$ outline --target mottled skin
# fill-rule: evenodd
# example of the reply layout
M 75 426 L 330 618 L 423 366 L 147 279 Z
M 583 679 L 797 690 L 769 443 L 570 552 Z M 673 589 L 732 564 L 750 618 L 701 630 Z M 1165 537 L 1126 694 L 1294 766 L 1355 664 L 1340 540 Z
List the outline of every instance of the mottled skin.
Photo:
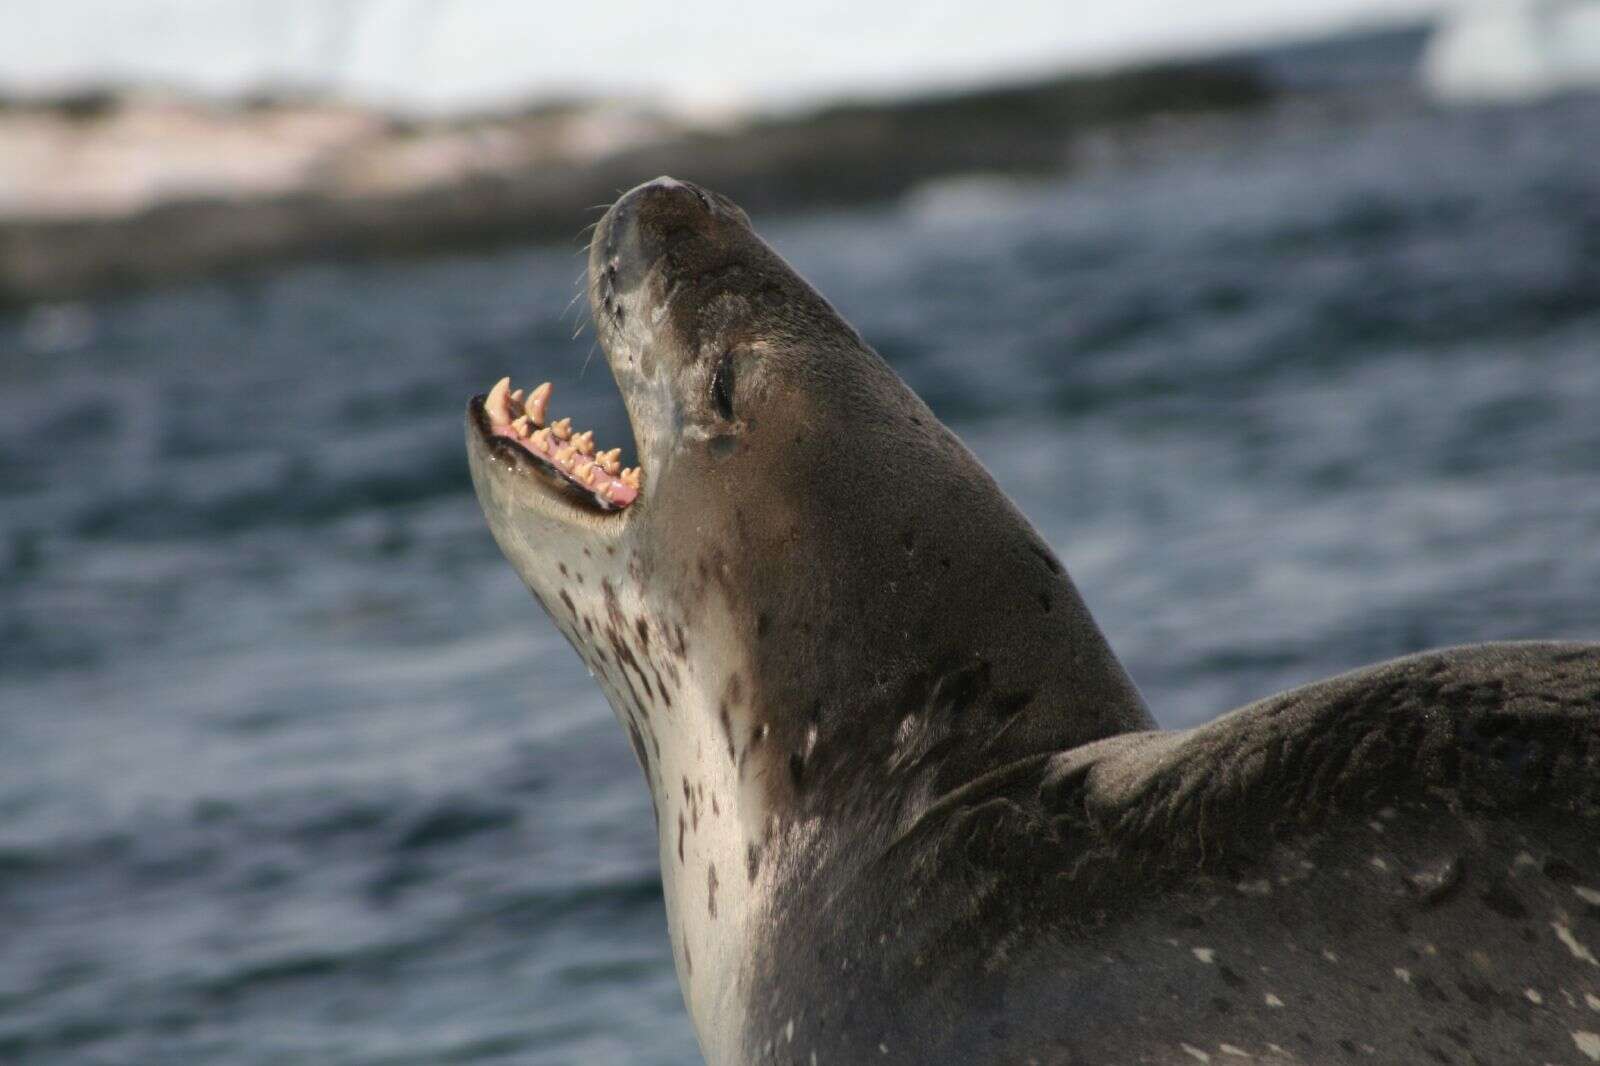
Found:
M 828 304 L 761 242 L 731 202 L 687 184 L 662 178 L 625 194 L 600 222 L 590 250 L 590 294 L 600 340 L 627 402 L 646 478 L 637 504 L 602 515 L 483 428 L 480 401 L 469 408 L 468 440 L 475 483 L 497 541 L 601 683 L 631 737 L 655 801 L 670 927 L 684 993 L 709 1061 L 722 1063 L 1600 1062 L 1600 645 L 1497 644 L 1414 656 L 1274 697 L 1187 732 L 1159 732 L 1059 563 L 971 455 Z

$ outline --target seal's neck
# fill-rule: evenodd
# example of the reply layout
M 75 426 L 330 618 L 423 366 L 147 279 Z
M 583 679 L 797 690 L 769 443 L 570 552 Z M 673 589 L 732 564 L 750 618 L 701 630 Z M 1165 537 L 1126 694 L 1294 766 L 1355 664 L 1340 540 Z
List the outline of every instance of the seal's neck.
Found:
M 779 821 L 769 803 L 761 751 L 766 729 L 750 725 L 746 707 L 752 688 L 752 664 L 734 619 L 713 600 L 686 610 L 678 600 L 650 595 L 653 586 L 620 576 L 600 582 L 604 599 L 589 626 L 580 599 L 576 644 L 629 735 L 649 787 L 656 818 L 662 882 L 675 965 L 687 1005 L 709 1062 L 739 1062 L 744 1019 L 748 1016 L 752 929 L 771 899 L 776 867 L 766 861 Z M 649 567 L 629 554 L 625 573 Z
M 755 978 L 754 950 L 797 884 L 851 885 L 910 828 L 951 797 L 1019 763 L 1152 724 L 1148 712 L 1059 562 L 966 449 L 880 364 L 862 360 L 834 384 L 833 403 L 808 408 L 808 436 L 745 444 L 728 453 L 657 462 L 658 490 L 633 516 L 632 532 L 600 585 L 604 603 L 568 626 L 632 739 L 656 804 L 663 878 L 678 973 L 703 1047 L 712 1061 L 737 1061 L 745 1018 L 771 977 Z M 760 497 L 729 493 L 729 484 L 751 487 Z M 596 582 L 577 593 L 580 616 Z M 823 929 L 815 951 L 833 950 Z M 860 456 L 874 459 L 867 478 Z
M 1053 555 L 1018 517 L 998 533 L 991 528 L 985 580 L 940 591 L 918 571 L 953 569 L 961 532 L 925 527 L 880 546 L 876 534 L 861 537 L 854 549 L 880 547 L 883 564 L 854 583 L 798 583 L 779 553 L 707 554 L 691 568 L 662 565 L 647 553 L 627 570 L 642 577 L 607 604 L 602 657 L 595 672 L 635 745 L 655 803 L 663 883 L 675 961 L 689 1010 L 709 1061 L 741 1062 L 750 1010 L 767 991 L 760 954 L 782 900 L 796 898 L 799 883 L 852 884 L 907 831 L 951 796 L 1015 764 L 1151 724 L 1143 703 Z M 901 588 L 899 612 L 861 612 L 843 598 Z M 703 570 L 732 591 L 688 594 L 667 575 Z

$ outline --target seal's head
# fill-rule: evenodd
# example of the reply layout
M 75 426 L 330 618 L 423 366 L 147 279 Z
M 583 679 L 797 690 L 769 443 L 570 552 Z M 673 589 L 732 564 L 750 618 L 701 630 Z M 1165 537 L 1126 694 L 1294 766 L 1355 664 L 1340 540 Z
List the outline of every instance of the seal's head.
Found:
M 967 450 L 820 296 L 753 232 L 746 215 L 724 197 L 663 177 L 624 194 L 599 222 L 590 249 L 588 290 L 599 339 L 624 397 L 639 453 L 637 472 L 548 416 L 548 389 L 523 397 L 504 382 L 469 405 L 467 433 L 474 482 L 494 535 L 517 571 L 596 676 L 628 731 L 653 793 L 678 968 L 703 1042 L 713 1049 L 738 1012 L 751 928 L 795 880 L 861 868 L 942 797 L 1016 761 L 1150 724 L 1146 710 L 1056 559 Z

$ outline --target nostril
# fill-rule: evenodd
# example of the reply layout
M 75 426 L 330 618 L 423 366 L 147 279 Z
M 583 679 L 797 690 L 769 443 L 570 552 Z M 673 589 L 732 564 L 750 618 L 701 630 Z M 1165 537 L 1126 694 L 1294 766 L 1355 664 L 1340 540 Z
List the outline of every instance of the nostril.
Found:
M 686 187 L 692 191 L 707 211 L 712 211 L 714 207 L 713 202 L 708 193 L 696 185 L 685 182 Z

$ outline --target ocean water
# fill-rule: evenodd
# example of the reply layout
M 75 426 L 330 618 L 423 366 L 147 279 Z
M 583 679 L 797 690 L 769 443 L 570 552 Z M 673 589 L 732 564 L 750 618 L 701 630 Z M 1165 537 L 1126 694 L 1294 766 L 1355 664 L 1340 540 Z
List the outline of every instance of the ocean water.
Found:
M 697 1055 L 670 963 L 648 799 L 626 741 L 596 689 L 497 554 L 471 497 L 461 441 L 464 399 L 502 374 L 555 380 L 560 409 L 624 441 L 621 403 L 570 302 L 581 265 L 573 244 L 414 264 L 316 265 L 0 317 L 0 1063 L 64 1064 L 692 1063 Z M 1288 109 L 1101 142 L 1070 178 L 1030 183 L 979 177 L 930 185 L 892 205 L 758 222 L 981 456 L 1056 547 L 1164 724 L 1182 727 L 1288 685 L 1430 646 L 1489 639 L 1600 637 L 1600 98 L 1513 109 L 1430 111 L 1404 99 Z

